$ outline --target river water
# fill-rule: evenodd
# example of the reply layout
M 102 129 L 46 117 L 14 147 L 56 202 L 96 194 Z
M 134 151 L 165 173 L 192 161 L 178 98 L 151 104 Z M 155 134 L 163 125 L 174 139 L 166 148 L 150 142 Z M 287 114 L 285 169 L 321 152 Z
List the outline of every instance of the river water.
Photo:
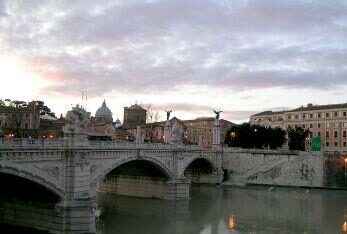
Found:
M 308 234 L 325 233 L 329 234 L 340 233 L 347 233 L 347 191 L 315 190 L 279 188 L 269 191 L 269 187 L 256 187 L 244 189 L 238 188 L 223 188 L 200 186 L 193 186 L 190 200 L 178 201 L 170 201 L 155 199 L 120 196 L 109 194 L 98 194 L 98 203 L 102 211 L 101 218 L 97 226 L 97 233 L 138 234 L 193 234 L 197 233 L 206 234 L 229 233 L 297 233 Z

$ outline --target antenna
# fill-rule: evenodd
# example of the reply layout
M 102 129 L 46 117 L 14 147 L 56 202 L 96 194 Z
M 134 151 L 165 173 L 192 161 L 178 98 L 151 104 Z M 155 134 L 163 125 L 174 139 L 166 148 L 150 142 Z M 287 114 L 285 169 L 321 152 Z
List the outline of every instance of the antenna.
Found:
M 88 91 L 84 90 L 82 92 L 82 104 L 81 102 L 82 108 L 83 106 L 86 111 L 87 109 L 87 100 L 88 102 L 87 92 Z

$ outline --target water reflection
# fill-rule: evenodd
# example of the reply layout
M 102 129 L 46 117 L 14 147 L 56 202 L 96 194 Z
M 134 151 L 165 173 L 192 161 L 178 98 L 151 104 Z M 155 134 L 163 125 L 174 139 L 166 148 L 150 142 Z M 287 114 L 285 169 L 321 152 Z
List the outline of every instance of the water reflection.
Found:
M 313 190 L 307 195 L 304 190 L 277 189 L 269 193 L 266 188 L 260 189 L 225 189 L 201 186 L 192 188 L 192 199 L 183 201 L 168 201 L 155 199 L 128 197 L 105 194 L 98 194 L 98 202 L 102 210 L 102 224 L 98 228 L 98 233 L 135 233 L 186 234 L 202 233 L 206 234 L 233 233 L 323 233 L 332 233 L 347 232 L 347 224 L 343 215 L 347 207 L 345 200 L 347 191 L 318 191 Z
M 229 219 L 229 225 L 228 225 L 230 230 L 234 230 L 235 226 L 235 220 L 234 215 L 231 215 Z

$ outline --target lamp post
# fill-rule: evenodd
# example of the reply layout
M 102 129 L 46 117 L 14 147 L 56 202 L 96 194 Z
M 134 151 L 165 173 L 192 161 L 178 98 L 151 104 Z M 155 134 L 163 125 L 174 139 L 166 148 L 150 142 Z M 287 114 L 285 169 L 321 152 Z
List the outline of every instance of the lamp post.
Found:
M 345 174 L 344 172 L 345 176 L 345 185 L 346 187 L 346 182 L 347 172 L 346 168 L 347 164 L 347 158 L 344 158 L 345 166 Z

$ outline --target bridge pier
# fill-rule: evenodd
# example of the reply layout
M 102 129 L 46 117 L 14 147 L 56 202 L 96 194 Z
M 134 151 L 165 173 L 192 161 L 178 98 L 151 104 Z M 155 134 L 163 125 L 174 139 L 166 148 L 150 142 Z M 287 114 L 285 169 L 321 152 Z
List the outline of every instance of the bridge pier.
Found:
M 168 182 L 168 188 L 167 193 L 165 199 L 171 200 L 175 200 L 186 199 L 190 198 L 190 187 L 191 183 L 188 180 L 184 179 L 176 179 Z
M 93 208 L 94 202 L 90 195 L 90 150 L 85 148 L 79 148 L 81 149 L 70 150 L 66 151 L 65 160 L 65 195 L 61 202 L 56 205 L 56 208 L 61 215 L 61 221 L 62 231 L 65 233 L 95 233 L 95 216 Z

